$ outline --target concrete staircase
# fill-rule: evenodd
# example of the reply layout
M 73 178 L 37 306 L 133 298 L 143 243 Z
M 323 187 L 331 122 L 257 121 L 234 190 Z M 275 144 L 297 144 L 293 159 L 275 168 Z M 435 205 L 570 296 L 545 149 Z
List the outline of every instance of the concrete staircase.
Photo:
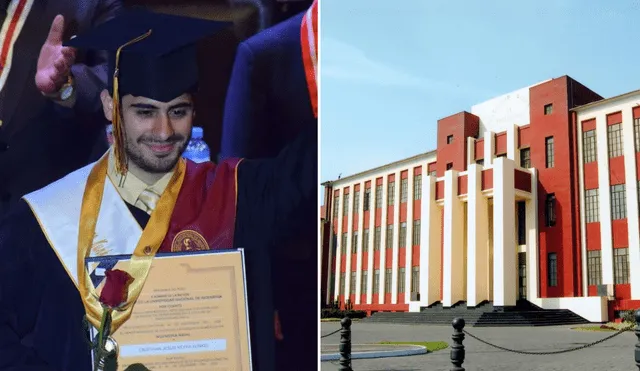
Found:
M 568 310 L 544 310 L 526 301 L 520 301 L 516 307 L 508 308 L 503 311 L 495 311 L 491 302 L 484 302 L 477 306 L 468 308 L 465 302 L 456 303 L 450 308 L 444 308 L 440 302 L 426 308 L 422 308 L 422 312 L 377 312 L 362 321 L 369 322 L 408 324 L 423 324 L 446 325 L 450 326 L 454 318 L 459 317 L 464 318 L 467 326 L 480 327 L 521 326 L 547 326 L 581 324 L 590 323 L 587 320 Z

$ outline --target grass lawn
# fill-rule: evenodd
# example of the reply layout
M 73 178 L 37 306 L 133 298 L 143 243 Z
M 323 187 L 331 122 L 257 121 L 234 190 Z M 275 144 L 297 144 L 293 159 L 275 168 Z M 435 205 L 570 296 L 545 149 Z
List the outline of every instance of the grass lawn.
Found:
M 624 328 L 628 328 L 631 324 L 627 323 L 609 323 L 601 325 L 589 325 L 577 327 L 572 328 L 572 330 L 582 331 L 601 332 L 616 332 Z
M 418 341 L 410 342 L 412 341 L 406 342 L 390 342 L 384 341 L 386 342 L 380 342 L 376 344 L 391 345 L 411 345 L 424 346 L 429 352 L 433 352 L 444 349 L 448 348 L 448 344 L 446 342 L 440 341 L 422 342 Z
M 341 318 L 323 318 L 322 317 L 321 322 L 339 322 L 343 319 Z M 352 318 L 352 323 L 360 321 L 360 319 L 354 318 L 356 319 Z

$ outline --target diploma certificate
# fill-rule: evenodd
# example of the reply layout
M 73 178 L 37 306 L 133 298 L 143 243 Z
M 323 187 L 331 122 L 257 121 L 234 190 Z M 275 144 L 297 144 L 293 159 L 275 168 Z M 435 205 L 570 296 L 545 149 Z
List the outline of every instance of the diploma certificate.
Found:
M 118 345 L 118 370 L 123 370 L 131 364 L 141 363 L 151 370 L 211 371 L 216 370 L 251 371 L 251 357 L 244 268 L 244 250 L 233 250 L 159 254 L 155 257 L 140 296 L 134 306 L 131 317 L 112 336 Z M 86 258 L 86 262 L 93 282 L 99 293 L 104 283 L 104 271 L 111 269 L 127 270 L 129 257 L 115 256 Z

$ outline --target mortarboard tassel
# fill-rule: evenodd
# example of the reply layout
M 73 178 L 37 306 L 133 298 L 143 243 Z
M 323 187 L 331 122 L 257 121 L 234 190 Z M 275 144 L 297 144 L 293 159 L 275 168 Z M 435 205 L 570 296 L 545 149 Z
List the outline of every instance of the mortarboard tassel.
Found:
M 113 102 L 112 121 L 114 144 L 113 143 L 114 155 L 116 162 L 116 171 L 123 176 L 127 173 L 127 161 L 124 150 L 125 136 L 121 121 L 121 113 L 119 87 L 119 66 L 120 54 L 123 48 L 138 42 L 146 38 L 151 35 L 152 30 L 149 30 L 148 32 L 124 44 L 117 49 L 115 60 L 115 69 L 113 79 Z

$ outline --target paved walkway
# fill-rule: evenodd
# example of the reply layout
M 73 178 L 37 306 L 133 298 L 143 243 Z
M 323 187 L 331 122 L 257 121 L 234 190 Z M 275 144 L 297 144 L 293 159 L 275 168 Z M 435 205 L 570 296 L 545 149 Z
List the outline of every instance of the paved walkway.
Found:
M 352 353 L 369 352 L 376 352 L 395 351 L 399 349 L 412 349 L 416 347 L 406 346 L 386 345 L 366 344 L 352 344 Z M 329 354 L 338 353 L 339 349 L 339 343 L 333 344 L 321 344 L 321 354 L 324 355 Z
M 628 332 L 593 347 L 564 354 L 552 355 L 522 355 L 498 350 L 468 337 L 464 341 L 466 352 L 466 359 L 463 367 L 468 371 L 630 371 L 637 370 L 634 359 L 634 349 L 637 339 L 632 332 Z M 595 341 L 612 334 L 608 332 L 588 332 L 571 330 L 570 326 L 529 328 L 525 327 L 501 328 L 467 328 L 469 332 L 494 344 L 514 349 L 543 352 L 571 348 Z M 352 326 L 353 344 L 363 344 L 384 341 L 447 341 L 450 345 L 453 329 L 449 326 L 415 325 L 398 325 L 355 322 Z M 352 365 L 354 371 L 449 371 L 452 366 L 450 360 L 450 348 L 424 355 L 388 358 L 353 360 Z M 338 371 L 337 361 L 322 362 L 321 371 Z M 339 327 L 339 323 L 322 323 L 322 334 L 330 333 Z M 322 339 L 322 345 L 339 344 L 339 333 Z
M 372 344 L 352 344 L 352 359 L 366 359 L 390 357 L 412 356 L 426 354 L 427 350 L 424 346 L 412 345 L 394 345 Z M 336 361 L 340 359 L 339 350 L 339 344 L 321 344 L 321 361 Z

